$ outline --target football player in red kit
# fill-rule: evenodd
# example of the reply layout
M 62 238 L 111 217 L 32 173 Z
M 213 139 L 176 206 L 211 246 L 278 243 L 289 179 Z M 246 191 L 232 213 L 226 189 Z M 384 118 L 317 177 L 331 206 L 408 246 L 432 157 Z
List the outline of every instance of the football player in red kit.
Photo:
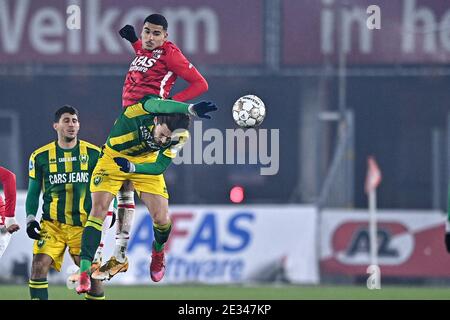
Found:
M 178 76 L 187 81 L 189 85 L 186 89 L 174 95 L 173 100 L 179 101 L 183 102 L 197 97 L 208 90 L 208 84 L 204 78 L 193 65 L 189 62 L 176 45 L 167 40 L 168 35 L 167 30 L 167 22 L 165 18 L 158 14 L 153 14 L 146 18 L 141 35 L 141 40 L 137 38 L 133 27 L 128 25 L 120 30 L 120 35 L 124 38 L 130 41 L 134 49 L 136 56 L 132 62 L 125 80 L 123 91 L 123 106 L 125 107 L 136 103 L 147 95 L 157 95 L 163 98 L 168 98 L 170 91 Z
M 178 76 L 189 84 L 186 88 L 172 97 L 173 100 L 183 102 L 196 98 L 208 90 L 207 81 L 182 53 L 176 45 L 168 40 L 168 23 L 164 16 L 157 14 L 152 14 L 145 19 L 141 34 L 141 40 L 137 37 L 133 26 L 127 25 L 119 31 L 120 36 L 131 43 L 136 55 L 131 64 L 124 83 L 122 98 L 122 103 L 124 108 L 137 103 L 146 96 L 151 95 L 158 96 L 164 99 L 169 98 L 171 90 Z M 128 260 L 126 256 L 126 252 L 134 211 L 134 192 L 133 185 L 127 180 L 118 194 L 118 213 L 115 250 L 110 260 L 92 274 L 92 278 L 102 280 L 111 279 L 116 273 L 128 271 Z M 164 275 L 164 244 L 154 243 L 152 247 L 152 253 L 151 272 L 153 281 L 159 281 L 162 277 L 153 276 L 155 274 Z M 153 226 L 155 233 L 169 234 L 171 229 L 171 222 L 162 226 L 158 225 Z
M 5 201 L 0 194 L 0 257 L 2 256 L 8 246 L 11 234 L 19 230 L 20 228 L 15 219 L 16 195 L 16 178 L 15 174 L 5 168 L 0 166 L 0 184 L 3 186 Z

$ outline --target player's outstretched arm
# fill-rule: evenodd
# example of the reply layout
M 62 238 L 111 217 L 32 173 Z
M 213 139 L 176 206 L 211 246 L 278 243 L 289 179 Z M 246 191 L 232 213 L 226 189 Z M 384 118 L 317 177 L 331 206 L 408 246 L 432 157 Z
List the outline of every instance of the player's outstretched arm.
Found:
M 148 99 L 142 102 L 145 110 L 150 113 L 156 114 L 160 114 L 181 113 L 188 114 L 202 118 L 211 119 L 208 113 L 218 110 L 217 106 L 212 102 L 206 101 L 202 101 L 198 103 L 192 104 L 188 104 L 171 100 L 155 99 L 151 98 L 153 99 Z
M 161 114 L 180 113 L 189 114 L 189 104 L 168 99 L 166 100 L 158 98 L 157 99 L 153 98 L 147 99 L 149 98 L 144 98 L 141 102 L 143 105 L 143 107 L 147 112 L 155 114 Z
M 195 99 L 208 90 L 208 84 L 206 80 L 200 73 L 195 66 L 190 63 L 182 53 L 178 50 L 174 50 L 169 54 L 167 63 L 170 70 L 183 79 L 189 84 L 185 89 L 178 93 L 173 96 L 173 100 L 184 102 L 188 100 Z

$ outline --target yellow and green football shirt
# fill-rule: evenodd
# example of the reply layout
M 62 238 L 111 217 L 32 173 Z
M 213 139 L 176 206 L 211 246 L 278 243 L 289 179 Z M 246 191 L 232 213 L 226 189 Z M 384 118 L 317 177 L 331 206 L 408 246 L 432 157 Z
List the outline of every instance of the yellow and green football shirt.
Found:
M 79 226 L 84 226 L 92 206 L 90 188 L 90 184 L 91 174 L 97 162 L 100 155 L 100 148 L 83 140 L 78 140 L 77 145 L 71 149 L 63 149 L 59 147 L 56 141 L 50 143 L 34 151 L 30 157 L 29 166 L 29 178 L 34 180 L 40 184 L 43 195 L 42 218 L 45 220 L 53 220 L 70 225 Z
M 189 135 L 187 130 L 178 135 L 174 141 L 168 145 L 163 147 L 154 144 L 152 135 L 152 131 L 154 124 L 154 119 L 157 115 L 164 114 L 178 113 L 189 114 L 188 108 L 189 104 L 184 103 L 171 100 L 165 100 L 149 96 L 141 101 L 145 103 L 138 103 L 126 108 L 116 121 L 107 140 L 106 145 L 115 151 L 131 157 L 137 157 L 148 156 L 154 161 L 159 152 L 170 158 L 174 158 L 176 154 L 174 147 L 177 143 L 179 149 L 182 142 L 185 143 Z

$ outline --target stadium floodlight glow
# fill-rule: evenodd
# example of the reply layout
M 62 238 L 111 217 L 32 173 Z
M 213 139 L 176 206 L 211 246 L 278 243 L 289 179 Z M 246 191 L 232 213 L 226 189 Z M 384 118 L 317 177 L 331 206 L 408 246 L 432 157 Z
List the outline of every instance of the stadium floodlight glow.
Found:
M 231 202 L 236 203 L 241 203 L 244 199 L 245 195 L 244 192 L 244 188 L 240 186 L 233 186 L 230 191 L 230 198 Z

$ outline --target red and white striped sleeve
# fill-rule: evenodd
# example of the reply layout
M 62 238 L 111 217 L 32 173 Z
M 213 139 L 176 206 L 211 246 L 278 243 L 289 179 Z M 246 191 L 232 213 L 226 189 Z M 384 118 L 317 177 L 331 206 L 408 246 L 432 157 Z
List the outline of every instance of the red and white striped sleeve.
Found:
M 173 98 L 174 100 L 182 102 L 193 99 L 199 96 L 208 90 L 208 84 L 206 80 L 199 72 L 187 59 L 179 50 L 172 50 L 169 55 L 168 64 L 169 70 L 173 71 L 176 75 L 180 77 L 189 83 L 188 87 L 182 91 L 174 95 Z

